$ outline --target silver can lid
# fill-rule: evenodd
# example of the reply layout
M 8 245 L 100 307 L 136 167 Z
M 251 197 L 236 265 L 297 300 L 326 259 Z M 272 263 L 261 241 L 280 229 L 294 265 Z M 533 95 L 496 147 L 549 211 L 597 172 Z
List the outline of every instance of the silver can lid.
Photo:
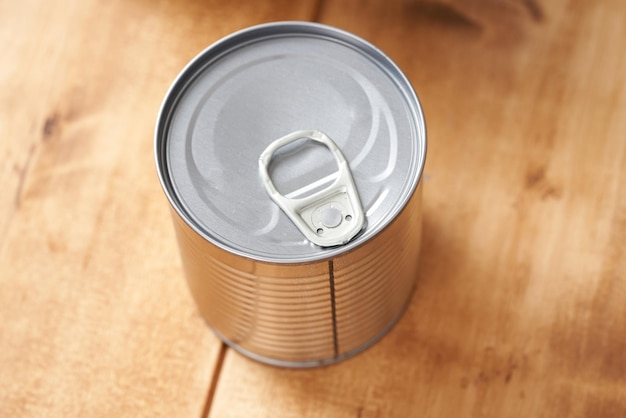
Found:
M 350 33 L 321 24 L 300 22 L 279 22 L 245 29 L 219 41 L 195 57 L 176 79 L 166 96 L 159 115 L 155 135 L 155 148 L 158 173 L 167 196 L 176 211 L 196 232 L 223 249 L 252 259 L 281 263 L 307 262 L 334 257 L 366 242 L 387 226 L 403 209 L 419 183 L 425 162 L 426 136 L 424 117 L 418 100 L 409 82 L 396 65 L 376 47 Z M 325 133 L 338 145 L 348 163 L 366 216 L 366 226 L 353 240 L 342 246 L 323 248 L 310 242 L 269 197 L 259 176 L 257 161 L 266 147 L 276 139 L 298 130 L 317 130 Z M 327 186 L 333 181 L 337 167 L 328 150 L 306 143 L 283 152 L 270 167 L 273 182 L 285 196 L 298 197 Z

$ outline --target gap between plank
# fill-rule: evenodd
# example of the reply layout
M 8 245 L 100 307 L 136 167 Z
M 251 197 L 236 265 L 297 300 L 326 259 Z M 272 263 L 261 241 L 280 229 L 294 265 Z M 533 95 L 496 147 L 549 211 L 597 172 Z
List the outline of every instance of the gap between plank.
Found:
M 320 24 L 323 11 L 323 7 L 325 2 L 325 0 L 319 0 L 317 3 L 313 13 L 312 20 L 314 22 L 318 22 Z
M 207 418 L 209 417 L 213 401 L 216 390 L 223 366 L 224 361 L 226 353 L 228 349 L 227 345 L 223 341 L 220 346 L 214 368 L 213 369 L 213 373 L 208 390 L 206 398 L 205 403 L 202 410 L 201 418 Z

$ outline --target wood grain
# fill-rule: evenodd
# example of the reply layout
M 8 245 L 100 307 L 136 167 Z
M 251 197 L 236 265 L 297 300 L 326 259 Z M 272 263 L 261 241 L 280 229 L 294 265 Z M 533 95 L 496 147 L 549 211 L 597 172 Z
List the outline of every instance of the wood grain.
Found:
M 357 33 L 383 49 L 404 69 L 422 99 L 430 134 L 424 194 L 424 239 L 418 287 L 408 312 L 383 340 L 364 353 L 341 364 L 317 370 L 283 370 L 260 365 L 228 351 L 211 409 L 211 417 L 505 417 L 626 417 L 626 136 L 626 4 L 618 0 L 538 2 L 503 19 L 502 11 L 486 9 L 480 14 L 464 9 L 463 2 L 366 2 L 346 0 L 325 2 L 320 20 Z
M 0 7 L 0 37 L 4 49 L 0 69 L 0 152 L 2 156 L 0 213 L 0 417 L 69 416 L 198 417 L 206 412 L 209 393 L 222 344 L 212 335 L 199 316 L 185 287 L 166 201 L 158 183 L 152 152 L 153 129 L 160 102 L 175 75 L 201 49 L 232 31 L 263 21 L 311 18 L 315 12 L 314 2 L 292 2 L 108 1 L 1 2 Z

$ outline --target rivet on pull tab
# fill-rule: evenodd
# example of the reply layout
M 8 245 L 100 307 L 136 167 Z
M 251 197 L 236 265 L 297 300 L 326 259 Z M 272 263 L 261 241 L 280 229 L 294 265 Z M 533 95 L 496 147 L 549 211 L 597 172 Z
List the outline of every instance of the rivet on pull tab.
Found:
M 337 145 L 326 135 L 319 131 L 312 130 L 294 132 L 279 139 L 270 144 L 259 157 L 259 169 L 261 178 L 268 194 L 298 228 L 308 240 L 322 247 L 328 247 L 346 244 L 352 239 L 363 229 L 365 222 L 365 217 L 348 163 Z M 338 166 L 338 176 L 330 186 L 309 196 L 291 199 L 280 194 L 274 185 L 268 171 L 268 167 L 275 152 L 282 147 L 303 138 L 314 140 L 326 146 L 334 156 Z

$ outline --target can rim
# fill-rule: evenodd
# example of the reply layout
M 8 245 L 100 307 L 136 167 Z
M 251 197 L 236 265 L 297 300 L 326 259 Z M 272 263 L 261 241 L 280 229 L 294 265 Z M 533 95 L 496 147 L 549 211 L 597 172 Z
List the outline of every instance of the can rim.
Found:
M 354 34 L 333 26 L 314 22 L 300 21 L 282 21 L 256 25 L 239 30 L 216 41 L 204 49 L 185 65 L 168 88 L 158 112 L 154 133 L 154 155 L 157 173 L 162 188 L 171 206 L 177 214 L 193 231 L 212 244 L 232 254 L 257 261 L 279 264 L 301 264 L 327 260 L 351 251 L 372 240 L 392 223 L 408 204 L 422 179 L 427 153 L 427 135 L 425 118 L 419 98 L 409 80 L 396 63 L 381 50 L 370 42 Z M 227 46 L 237 38 L 249 39 L 245 42 L 241 42 L 240 46 L 257 39 L 253 35 L 257 32 L 267 31 L 269 29 L 275 30 L 277 36 L 297 32 L 305 34 L 315 35 L 322 31 L 349 45 L 356 46 L 371 56 L 380 56 L 380 64 L 405 88 L 405 97 L 411 102 L 411 108 L 417 115 L 415 126 L 418 138 L 423 140 L 419 143 L 415 176 L 412 176 L 408 190 L 396 204 L 393 215 L 384 220 L 373 234 L 366 240 L 359 241 L 358 237 L 346 245 L 326 249 L 312 256 L 287 258 L 270 257 L 246 252 L 228 245 L 214 238 L 195 222 L 191 218 L 184 210 L 171 184 L 168 174 L 165 147 L 165 135 L 170 123 L 170 114 L 180 96 L 181 86 L 189 82 L 188 77 L 195 67 L 204 67 L 203 57 L 212 51 L 219 55 L 230 50 Z

